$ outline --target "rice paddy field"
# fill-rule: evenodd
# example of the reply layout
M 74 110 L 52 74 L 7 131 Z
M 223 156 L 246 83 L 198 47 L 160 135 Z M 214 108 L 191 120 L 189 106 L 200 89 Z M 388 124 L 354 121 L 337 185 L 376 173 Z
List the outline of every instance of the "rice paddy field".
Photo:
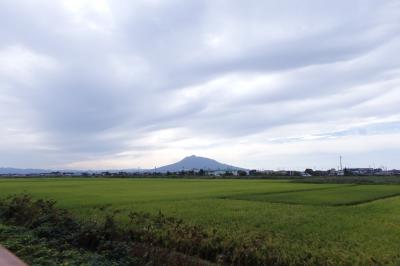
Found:
M 275 246 L 280 249 L 287 262 L 310 256 L 323 257 L 331 264 L 388 265 L 400 265 L 400 185 L 315 184 L 307 183 L 294 183 L 287 180 L 253 180 L 159 179 L 73 178 L 67 179 L 53 178 L 35 178 L 31 179 L 0 179 L 0 196 L 4 197 L 12 194 L 27 193 L 39 198 L 48 198 L 55 199 L 59 207 L 66 208 L 83 219 L 88 219 L 96 214 L 99 207 L 120 210 L 121 224 L 127 222 L 123 217 L 132 210 L 155 214 L 160 211 L 166 215 L 182 219 L 188 223 L 198 225 L 210 230 L 216 229 L 231 235 L 267 236 Z

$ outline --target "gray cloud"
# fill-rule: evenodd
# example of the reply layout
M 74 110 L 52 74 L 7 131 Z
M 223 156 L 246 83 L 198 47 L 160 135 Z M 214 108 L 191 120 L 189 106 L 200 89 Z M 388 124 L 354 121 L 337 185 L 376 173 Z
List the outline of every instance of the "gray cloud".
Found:
M 4 166 L 49 167 L 55 166 L 116 167 L 134 165 L 149 165 L 154 158 L 163 158 L 164 153 L 172 155 L 161 160 L 169 162 L 185 153 L 193 154 L 192 150 L 240 164 L 240 157 L 259 153 L 256 143 L 268 143 L 267 139 L 299 137 L 337 132 L 352 132 L 360 127 L 359 123 L 381 125 L 380 135 L 399 133 L 386 127 L 384 122 L 389 119 L 394 123 L 400 122 L 400 110 L 394 99 L 400 96 L 398 75 L 400 62 L 395 55 L 400 46 L 399 31 L 400 4 L 396 1 L 337 1 L 333 2 L 307 1 L 296 3 L 289 1 L 240 1 L 233 3 L 229 1 L 58 1 L 43 1 L 34 2 L 16 1 L 0 3 L 0 118 L 3 125 L 0 136 L 8 142 L 0 146 L 1 159 Z M 233 158 L 230 146 L 251 141 L 255 150 L 236 148 Z M 293 165 L 292 156 L 288 150 L 288 159 L 280 164 Z M 266 167 L 256 161 L 248 167 Z M 285 147 L 273 146 L 278 150 Z M 340 151 L 329 150 L 333 154 Z M 374 134 L 367 130 L 366 135 Z

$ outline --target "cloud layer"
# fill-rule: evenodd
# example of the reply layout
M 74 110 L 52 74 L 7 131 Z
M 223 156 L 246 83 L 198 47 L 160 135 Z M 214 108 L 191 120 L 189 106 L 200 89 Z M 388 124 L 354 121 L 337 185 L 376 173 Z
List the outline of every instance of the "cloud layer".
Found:
M 16 0 L 0 2 L 0 139 L 0 161 L 3 166 L 70 168 L 116 168 L 153 167 L 172 162 L 186 155 L 196 154 L 249 168 L 273 168 L 336 167 L 339 154 L 343 155 L 348 166 L 381 165 L 400 168 L 400 80 L 400 60 L 397 55 L 400 48 L 400 3 L 396 1 L 304 1 L 297 3 L 290 1 L 148 1 L 112 1 L 102 0 L 28 1 Z

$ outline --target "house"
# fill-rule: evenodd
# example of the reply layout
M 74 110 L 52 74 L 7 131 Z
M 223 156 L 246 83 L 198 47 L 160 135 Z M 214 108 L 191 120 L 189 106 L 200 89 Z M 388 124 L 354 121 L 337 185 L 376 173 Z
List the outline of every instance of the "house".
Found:
M 328 170 L 328 176 L 334 176 L 338 175 L 338 170 L 337 172 L 335 168 L 330 168 L 332 169 Z
M 344 170 L 338 170 L 337 172 L 337 176 L 344 176 Z
M 310 177 L 313 175 L 309 175 L 311 174 L 305 172 L 301 172 L 300 175 L 303 177 Z
M 224 170 L 218 170 L 214 171 L 209 171 L 208 174 L 212 176 L 222 176 L 226 174 L 226 171 Z
M 375 173 L 375 169 L 373 168 L 346 168 L 345 171 L 353 175 L 373 175 Z

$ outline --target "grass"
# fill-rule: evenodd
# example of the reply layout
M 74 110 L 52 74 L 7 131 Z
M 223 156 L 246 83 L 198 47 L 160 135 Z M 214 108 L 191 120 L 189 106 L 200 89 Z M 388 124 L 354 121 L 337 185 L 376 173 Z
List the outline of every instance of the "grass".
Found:
M 242 249 L 242 245 L 236 241 L 227 241 L 227 245 L 218 240 L 222 237 L 215 234 L 210 235 L 203 229 L 196 226 L 189 226 L 184 224 L 179 220 L 159 214 L 155 217 L 144 213 L 131 212 L 129 216 L 131 226 L 120 226 L 113 212 L 103 211 L 103 215 L 89 221 L 83 221 L 72 215 L 70 211 L 55 206 L 55 201 L 49 200 L 35 199 L 25 194 L 0 199 L 0 242 L 31 265 L 102 265 L 106 266 L 119 265 L 160 265 L 167 266 L 186 265 L 207 266 L 212 264 L 206 260 L 216 261 L 218 255 L 222 253 L 225 262 L 251 261 L 259 265 L 264 261 L 264 256 L 260 256 L 248 248 Z
M 327 264 L 336 265 L 357 264 L 361 265 L 374 264 L 400 264 L 400 256 L 398 249 L 400 242 L 400 198 L 395 196 L 400 192 L 400 186 L 394 185 L 311 184 L 305 183 L 293 183 L 282 180 L 216 180 L 120 179 L 8 179 L 0 180 L 0 196 L 26 192 L 36 197 L 57 199 L 59 207 L 67 208 L 84 219 L 97 214 L 96 207 L 104 206 L 121 210 L 121 223 L 128 222 L 122 218 L 131 210 L 142 211 L 155 214 L 160 211 L 169 216 L 180 218 L 189 223 L 200 225 L 211 230 L 215 228 L 222 232 L 237 236 L 267 236 L 272 244 L 280 249 L 282 260 L 290 264 L 305 262 L 312 263 L 308 258 L 319 258 Z
M 395 176 L 336 176 L 310 177 L 292 180 L 296 182 L 307 183 L 321 183 L 346 184 L 344 183 L 351 184 L 400 184 L 400 176 L 399 175 Z
M 352 205 L 360 204 L 370 202 L 375 200 L 387 198 L 400 195 L 400 186 L 394 185 L 350 185 L 346 187 L 341 186 L 337 187 L 322 188 L 318 189 L 303 191 L 298 191 L 274 193 L 263 193 L 251 194 L 237 195 L 230 197 L 234 199 L 256 201 L 261 201 L 279 203 L 311 205 L 325 205 L 329 206 Z

